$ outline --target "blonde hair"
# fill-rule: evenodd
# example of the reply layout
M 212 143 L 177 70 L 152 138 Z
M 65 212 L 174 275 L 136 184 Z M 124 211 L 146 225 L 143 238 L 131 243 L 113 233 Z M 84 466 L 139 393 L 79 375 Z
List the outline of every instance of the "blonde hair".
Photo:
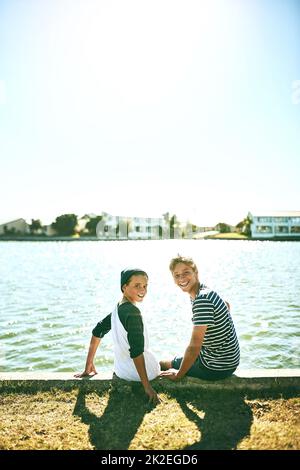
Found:
M 177 256 L 171 259 L 169 266 L 170 271 L 173 272 L 177 264 L 182 263 L 187 265 L 191 267 L 191 268 L 194 272 L 198 272 L 197 267 L 195 263 L 192 258 L 188 257 L 181 256 L 179 253 Z

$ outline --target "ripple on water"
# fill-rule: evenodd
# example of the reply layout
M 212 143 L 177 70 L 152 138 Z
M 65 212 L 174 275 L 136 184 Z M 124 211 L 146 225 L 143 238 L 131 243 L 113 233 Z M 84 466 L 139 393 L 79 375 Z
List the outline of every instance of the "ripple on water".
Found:
M 19 334 L 22 335 L 32 335 L 32 334 L 37 332 L 39 330 L 36 328 L 30 327 L 32 328 L 28 328 L 21 330 Z
M 38 362 L 34 365 L 30 367 L 30 370 L 37 370 L 35 371 L 42 370 L 46 370 L 53 371 L 55 372 L 58 365 L 55 361 L 49 362 L 42 361 Z
M 255 335 L 256 334 L 245 333 L 240 335 L 239 334 L 239 339 L 245 341 L 252 341 L 254 339 Z
M 107 356 L 105 357 L 100 357 L 96 358 L 95 363 L 96 364 L 99 366 L 100 365 L 113 365 L 114 361 L 113 357 L 109 357 Z
M 5 333 L 4 332 L 1 336 L 0 334 L 0 340 L 3 339 L 8 339 L 13 338 L 17 336 L 18 336 L 18 334 L 14 332 L 10 331 Z
M 261 337 L 268 337 L 272 336 L 272 332 L 270 330 L 266 329 L 261 329 L 256 332 L 256 337 L 260 338 Z
M 66 349 L 70 350 L 73 351 L 71 350 L 78 351 L 84 351 L 86 348 L 87 347 L 83 344 L 78 344 L 70 343 L 65 345 Z
M 27 347 L 31 345 L 30 344 L 28 340 L 29 339 L 21 339 L 14 342 L 15 346 L 19 348 L 19 347 L 23 346 Z
M 63 367 L 57 367 L 55 371 L 56 372 L 65 372 L 76 373 L 77 369 L 73 367 L 67 367 L 61 366 Z
M 47 335 L 48 340 L 50 337 L 51 339 L 52 340 L 61 340 L 65 338 L 65 334 L 61 333 L 57 333 L 51 332 L 51 333 Z
M 58 323 L 46 322 L 41 325 L 43 329 L 44 328 L 59 329 L 63 329 L 69 327 L 62 323 Z
M 35 356 L 33 355 L 31 356 L 26 359 L 26 363 L 30 364 L 29 365 L 33 363 L 40 363 L 44 362 L 47 357 L 48 356 L 39 355 L 41 356 Z

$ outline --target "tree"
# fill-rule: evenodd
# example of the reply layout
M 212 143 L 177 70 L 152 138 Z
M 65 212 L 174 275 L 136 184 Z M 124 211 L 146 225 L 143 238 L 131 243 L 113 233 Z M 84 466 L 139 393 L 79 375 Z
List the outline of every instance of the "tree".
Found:
M 12 235 L 13 236 L 17 235 L 16 229 L 15 227 L 9 228 L 8 228 L 6 224 L 4 227 L 4 235 L 8 236 Z
M 119 238 L 128 238 L 128 234 L 132 231 L 132 219 L 130 218 L 120 218 L 122 217 L 118 218 L 118 222 L 116 226 L 116 237 Z
M 251 224 L 252 222 L 248 215 L 247 217 L 242 220 L 242 221 L 238 223 L 236 227 L 241 230 L 242 233 L 249 237 L 251 237 Z
M 100 216 L 97 216 L 92 218 L 87 222 L 86 227 L 86 228 L 91 236 L 96 236 L 96 228 L 98 224 L 102 219 L 104 217 Z
M 227 233 L 231 232 L 231 228 L 230 225 L 229 225 L 225 223 L 218 223 L 216 227 L 220 232 L 221 233 Z
M 33 235 L 39 232 L 39 230 L 42 230 L 42 225 L 40 220 L 39 219 L 33 220 L 35 219 L 30 219 L 32 220 L 30 226 L 29 224 L 30 233 Z
M 170 218 L 169 224 L 170 230 L 170 238 L 173 239 L 174 239 L 175 231 L 177 222 L 177 218 L 175 214 Z
M 59 236 L 70 236 L 74 235 L 75 231 L 75 228 L 77 224 L 77 216 L 74 214 L 63 214 L 65 215 L 58 216 L 52 226 L 56 231 Z

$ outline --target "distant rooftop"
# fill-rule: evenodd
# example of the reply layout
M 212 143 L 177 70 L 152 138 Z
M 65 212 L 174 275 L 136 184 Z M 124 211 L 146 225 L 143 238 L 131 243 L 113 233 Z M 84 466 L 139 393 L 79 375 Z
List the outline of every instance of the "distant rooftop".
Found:
M 27 221 L 23 218 L 19 218 L 17 219 L 12 220 L 6 221 L 8 220 L 4 221 L 1 221 L 0 219 L 0 226 L 9 224 L 14 223 L 19 221 L 23 221 L 25 222 Z
M 300 217 L 300 211 L 276 211 L 270 210 L 272 211 L 264 210 L 259 210 L 257 211 L 250 211 L 250 213 L 252 216 L 261 217 Z

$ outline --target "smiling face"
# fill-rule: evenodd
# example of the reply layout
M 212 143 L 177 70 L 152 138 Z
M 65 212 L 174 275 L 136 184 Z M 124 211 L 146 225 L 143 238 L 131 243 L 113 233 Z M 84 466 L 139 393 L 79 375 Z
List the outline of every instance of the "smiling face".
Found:
M 143 275 L 133 275 L 126 284 L 123 285 L 123 290 L 124 298 L 131 302 L 131 303 L 142 302 L 147 292 L 148 280 L 147 276 Z
M 175 265 L 172 271 L 173 278 L 175 282 L 175 284 L 179 286 L 183 292 L 187 292 L 191 297 L 195 297 L 199 289 L 199 281 L 197 268 L 193 269 L 190 265 L 180 262 Z

